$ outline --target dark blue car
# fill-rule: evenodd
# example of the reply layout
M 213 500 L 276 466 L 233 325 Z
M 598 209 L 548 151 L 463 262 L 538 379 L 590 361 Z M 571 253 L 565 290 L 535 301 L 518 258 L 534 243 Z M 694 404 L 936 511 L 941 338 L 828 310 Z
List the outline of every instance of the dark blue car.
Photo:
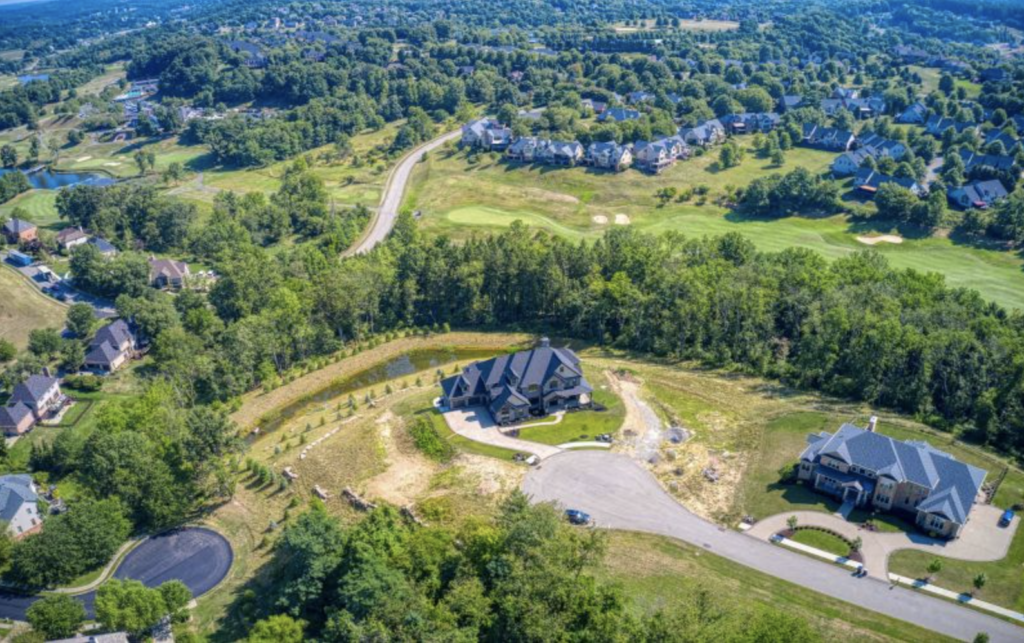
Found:
M 999 520 L 999 526 L 1004 527 L 1008 527 L 1011 523 L 1015 515 L 1013 510 L 1009 509 L 1004 511 Z
M 570 523 L 577 525 L 585 525 L 591 523 L 591 518 L 589 514 L 575 509 L 566 510 L 565 514 Z

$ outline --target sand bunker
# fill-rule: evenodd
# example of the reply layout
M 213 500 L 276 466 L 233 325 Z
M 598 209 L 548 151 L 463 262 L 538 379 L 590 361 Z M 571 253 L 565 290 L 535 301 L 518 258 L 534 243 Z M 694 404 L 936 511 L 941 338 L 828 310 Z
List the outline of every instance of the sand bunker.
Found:
M 608 217 L 603 215 L 596 215 L 592 217 L 593 223 L 600 225 L 604 225 L 608 223 Z
M 77 164 L 78 163 L 84 162 L 92 159 L 94 157 L 90 156 L 83 156 L 76 159 Z
M 903 244 L 903 238 L 897 235 L 880 235 L 871 237 L 863 236 L 859 236 L 856 238 L 858 242 L 869 245 L 876 245 L 882 243 Z
M 615 214 L 615 225 L 630 225 L 630 218 L 625 214 Z
M 104 166 L 109 167 L 117 167 L 121 165 L 121 163 L 119 162 L 108 162 L 103 164 Z

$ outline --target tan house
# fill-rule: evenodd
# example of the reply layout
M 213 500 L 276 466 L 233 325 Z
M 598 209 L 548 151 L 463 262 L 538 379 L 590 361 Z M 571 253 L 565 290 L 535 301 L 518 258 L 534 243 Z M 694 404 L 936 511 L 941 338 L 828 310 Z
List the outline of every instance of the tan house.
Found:
M 93 338 L 84 362 L 85 367 L 91 370 L 108 373 L 114 372 L 130 360 L 136 347 L 135 339 L 127 323 L 123 319 L 119 319 L 100 329 Z
M 150 270 L 150 282 L 153 287 L 178 289 L 182 288 L 190 274 L 188 265 L 184 262 L 168 259 L 157 259 L 152 256 L 149 260 Z
M 797 470 L 798 479 L 811 483 L 815 490 L 834 497 L 853 507 L 870 507 L 881 511 L 903 514 L 925 532 L 946 538 L 957 538 L 965 524 L 988 472 L 962 462 L 922 441 L 900 441 L 876 432 L 877 418 L 872 417 L 867 430 L 846 423 L 834 434 L 823 432 L 807 436 L 808 445 L 801 455 Z
M 58 245 L 67 252 L 77 246 L 87 243 L 90 237 L 81 227 L 66 227 L 56 234 L 56 238 Z
M 3 233 L 8 244 L 12 244 L 29 243 L 37 240 L 37 227 L 31 223 L 17 218 L 13 218 L 4 223 L 3 228 Z

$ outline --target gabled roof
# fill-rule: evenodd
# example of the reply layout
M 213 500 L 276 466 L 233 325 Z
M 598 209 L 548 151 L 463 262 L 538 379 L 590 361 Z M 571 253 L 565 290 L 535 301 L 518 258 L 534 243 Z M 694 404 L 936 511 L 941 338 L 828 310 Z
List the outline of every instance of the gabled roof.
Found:
M 103 238 L 95 236 L 89 239 L 88 243 L 94 246 L 102 253 L 117 253 L 117 248 L 112 244 Z
M 85 358 L 85 363 L 90 364 L 102 364 L 108 366 L 120 357 L 121 353 L 109 341 L 105 341 L 99 344 L 94 343 Z
M 493 399 L 503 394 L 502 389 L 509 386 L 521 391 L 533 386 L 541 387 L 555 372 L 559 367 L 564 367 L 572 376 L 583 377 L 579 359 L 571 349 L 542 346 L 535 349 L 504 355 L 474 363 L 468 366 L 459 374 L 442 381 L 442 389 L 446 396 L 487 395 Z
M 0 427 L 7 428 L 19 427 L 26 418 L 33 415 L 32 410 L 22 402 L 18 402 L 11 405 L 0 407 Z
M 642 114 L 638 111 L 633 109 L 614 107 L 606 110 L 599 116 L 599 120 L 603 121 L 605 120 L 622 121 L 639 119 Z
M 90 345 L 92 348 L 108 342 L 116 347 L 131 341 L 133 336 L 127 323 L 122 319 L 118 319 L 97 331 Z
M 991 204 L 1008 196 L 1008 192 L 999 180 L 994 179 L 983 181 L 975 181 L 953 190 L 951 194 L 958 200 L 962 201 L 961 196 L 966 196 L 970 203 L 978 205 L 984 204 L 986 205 Z
M 80 239 L 89 237 L 80 227 L 66 227 L 57 233 L 56 237 L 58 242 L 64 244 Z
M 998 171 L 1004 171 L 1009 170 L 1014 166 L 1015 162 L 1014 157 L 1006 155 L 979 154 L 966 149 L 960 149 L 960 155 L 964 163 L 965 169 L 970 170 L 975 167 L 989 167 Z
M 808 444 L 801 456 L 802 461 L 815 462 L 822 455 L 875 472 L 880 477 L 888 477 L 898 482 L 910 482 L 930 490 L 929 498 L 918 507 L 922 511 L 940 514 L 956 523 L 963 524 L 986 475 L 986 471 L 962 462 L 922 441 L 900 441 L 876 432 L 864 430 L 851 424 L 844 424 L 835 434 L 821 433 L 808 437 Z
M 30 222 L 16 218 L 12 218 L 5 222 L 3 227 L 5 232 L 12 234 L 20 234 L 24 232 L 28 232 L 36 229 L 36 226 Z
M 37 374 L 30 376 L 23 382 L 15 386 L 8 403 L 23 402 L 30 405 L 39 403 L 51 387 L 58 382 L 57 378 Z
M 9 523 L 15 516 L 20 508 L 27 503 L 36 503 L 38 498 L 37 493 L 33 490 L 31 476 L 24 474 L 0 475 L 0 519 Z

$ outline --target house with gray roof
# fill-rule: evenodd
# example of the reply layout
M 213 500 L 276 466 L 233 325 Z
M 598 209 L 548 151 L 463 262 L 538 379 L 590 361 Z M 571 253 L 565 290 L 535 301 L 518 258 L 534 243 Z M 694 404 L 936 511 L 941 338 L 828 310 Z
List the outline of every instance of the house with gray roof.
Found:
M 42 524 L 37 505 L 38 497 L 36 488 L 30 475 L 25 474 L 0 475 L 0 520 L 7 524 L 10 532 L 15 538 L 21 537 L 38 529 Z
M 796 474 L 800 480 L 810 483 L 814 489 L 857 507 L 870 507 L 877 510 L 905 514 L 924 531 L 945 538 L 958 538 L 982 487 L 988 472 L 962 462 L 922 441 L 900 441 L 876 432 L 877 418 L 872 417 L 867 429 L 844 423 L 836 433 L 821 432 L 807 436 L 807 446 L 800 456 Z
M 862 195 L 873 198 L 881 186 L 887 183 L 894 183 L 910 191 L 917 197 L 927 196 L 927 188 L 911 178 L 887 175 L 869 168 L 862 168 L 855 174 L 854 184 Z
M 584 164 L 597 168 L 621 171 L 629 167 L 633 161 L 632 146 L 619 144 L 614 141 L 606 142 L 594 142 L 589 145 L 583 160 Z
M 916 102 L 905 109 L 896 119 L 898 123 L 905 124 L 912 124 L 919 125 L 925 123 L 929 109 L 922 102 Z
M 2 430 L 5 436 L 17 436 L 25 434 L 35 425 L 36 419 L 31 409 L 23 403 L 18 402 L 4 407 L 0 407 L 0 430 Z
M 679 130 L 679 134 L 687 144 L 705 147 L 724 141 L 727 133 L 725 127 L 719 119 L 711 119 L 701 123 L 694 127 L 684 127 Z
M 1007 155 L 983 154 L 977 153 L 963 147 L 959 153 L 964 163 L 965 170 L 969 173 L 976 169 L 986 169 L 993 172 L 1011 172 L 1015 164 L 1014 157 Z
M 86 368 L 103 373 L 109 373 L 115 371 L 130 360 L 136 345 L 135 339 L 128 324 L 121 318 L 99 329 L 90 344 L 84 363 Z
M 455 409 L 485 405 L 499 425 L 506 425 L 524 420 L 532 416 L 544 416 L 556 411 L 590 407 L 592 389 L 583 374 L 580 359 L 569 348 L 553 348 L 545 337 L 537 348 L 500 356 L 471 364 L 460 373 L 442 381 L 442 402 L 448 409 Z
M 24 381 L 15 386 L 8 401 L 8 406 L 15 406 L 19 403 L 23 404 L 29 408 L 37 420 L 45 418 L 51 413 L 60 409 L 65 401 L 65 397 L 61 391 L 58 379 L 45 374 L 36 374 L 30 376 Z
M 671 166 L 680 158 L 687 158 L 690 152 L 689 147 L 681 136 L 672 136 L 648 142 L 644 141 L 638 142 L 634 149 L 637 169 L 656 174 Z
M 637 120 L 641 118 L 641 114 L 638 110 L 618 107 L 614 107 L 607 109 L 599 114 L 597 120 L 600 122 L 612 121 L 613 122 L 620 122 L 632 120 Z
M 492 151 L 503 151 L 511 144 L 513 135 L 510 128 L 492 119 L 484 118 L 469 122 L 462 127 L 461 145 L 467 147 Z
M 982 181 L 973 181 L 960 187 L 952 188 L 948 191 L 948 198 L 951 203 L 964 209 L 986 209 L 1008 197 L 1008 192 L 999 180 L 994 179 Z
M 30 222 L 16 218 L 12 218 L 3 223 L 3 233 L 8 243 L 12 244 L 27 243 L 37 240 L 37 226 Z

